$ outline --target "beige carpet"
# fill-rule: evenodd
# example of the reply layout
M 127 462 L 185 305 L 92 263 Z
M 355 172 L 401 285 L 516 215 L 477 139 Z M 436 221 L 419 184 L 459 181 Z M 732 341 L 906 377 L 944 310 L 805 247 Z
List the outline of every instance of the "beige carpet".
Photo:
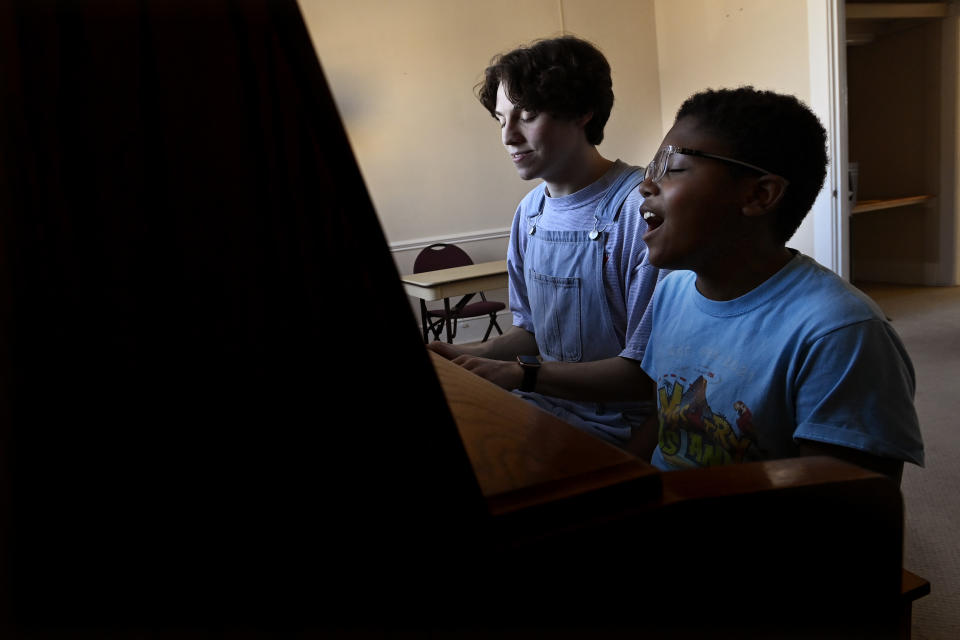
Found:
M 915 287 L 858 283 L 859 287 L 873 298 L 889 317 L 903 340 L 915 367 L 917 378 L 916 404 L 925 445 L 926 468 L 906 465 L 902 486 L 906 513 L 904 567 L 931 582 L 931 594 L 914 603 L 913 620 L 913 638 L 917 640 L 960 640 L 960 487 L 960 341 L 960 287 Z

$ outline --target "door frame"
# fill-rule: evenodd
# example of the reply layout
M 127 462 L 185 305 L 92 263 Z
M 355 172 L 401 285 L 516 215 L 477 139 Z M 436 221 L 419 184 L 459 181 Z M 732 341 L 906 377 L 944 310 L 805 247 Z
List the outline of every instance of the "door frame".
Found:
M 849 231 L 850 201 L 850 190 L 848 174 L 848 141 L 845 7 L 842 0 L 808 0 L 808 33 L 810 64 L 811 107 L 820 118 L 827 130 L 829 163 L 824 185 L 814 204 L 812 211 L 814 224 L 814 258 L 846 280 L 850 279 Z

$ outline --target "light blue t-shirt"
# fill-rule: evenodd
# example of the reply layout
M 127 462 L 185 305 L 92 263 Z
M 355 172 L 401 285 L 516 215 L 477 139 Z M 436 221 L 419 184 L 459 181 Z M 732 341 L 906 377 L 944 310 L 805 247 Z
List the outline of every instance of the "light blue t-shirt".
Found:
M 673 271 L 657 289 L 653 302 L 653 331 L 641 366 L 657 385 L 660 433 L 652 464 L 666 470 L 799 456 L 798 438 L 848 447 L 883 457 L 924 464 L 923 445 L 913 401 L 915 377 L 911 361 L 895 331 L 871 299 L 810 258 L 799 253 L 777 273 L 745 296 L 729 301 L 711 301 L 697 292 L 693 271 Z

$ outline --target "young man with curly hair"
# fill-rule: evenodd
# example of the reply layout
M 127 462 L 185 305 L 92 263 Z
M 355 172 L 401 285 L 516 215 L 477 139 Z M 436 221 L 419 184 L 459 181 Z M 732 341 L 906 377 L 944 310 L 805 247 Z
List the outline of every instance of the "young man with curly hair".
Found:
M 639 210 L 642 199 L 638 190 L 643 170 L 603 157 L 598 150 L 614 101 L 609 63 L 595 46 L 572 36 L 538 41 L 494 58 L 477 90 L 481 103 L 499 123 L 503 146 L 522 180 L 543 180 L 527 194 L 515 212 L 507 256 L 513 328 L 490 342 L 471 345 L 430 344 L 431 349 L 588 432 L 613 443 L 643 451 L 643 442 L 632 441 L 655 411 L 651 383 L 640 367 L 650 330 L 648 305 L 661 272 L 647 261 L 647 245 L 640 239 L 647 228 Z

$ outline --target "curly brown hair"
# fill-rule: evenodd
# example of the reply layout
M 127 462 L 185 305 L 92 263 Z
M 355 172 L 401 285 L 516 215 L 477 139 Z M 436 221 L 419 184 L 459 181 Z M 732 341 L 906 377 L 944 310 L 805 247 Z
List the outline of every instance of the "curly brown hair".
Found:
M 589 113 L 593 114 L 585 127 L 586 138 L 593 146 L 601 143 L 614 100 L 610 67 L 604 55 L 591 43 L 572 35 L 538 40 L 530 44 L 494 57 L 484 73 L 484 80 L 475 87 L 480 102 L 494 118 L 498 86 L 502 83 L 511 102 L 521 109 L 536 113 L 544 112 L 559 118 L 574 119 Z

